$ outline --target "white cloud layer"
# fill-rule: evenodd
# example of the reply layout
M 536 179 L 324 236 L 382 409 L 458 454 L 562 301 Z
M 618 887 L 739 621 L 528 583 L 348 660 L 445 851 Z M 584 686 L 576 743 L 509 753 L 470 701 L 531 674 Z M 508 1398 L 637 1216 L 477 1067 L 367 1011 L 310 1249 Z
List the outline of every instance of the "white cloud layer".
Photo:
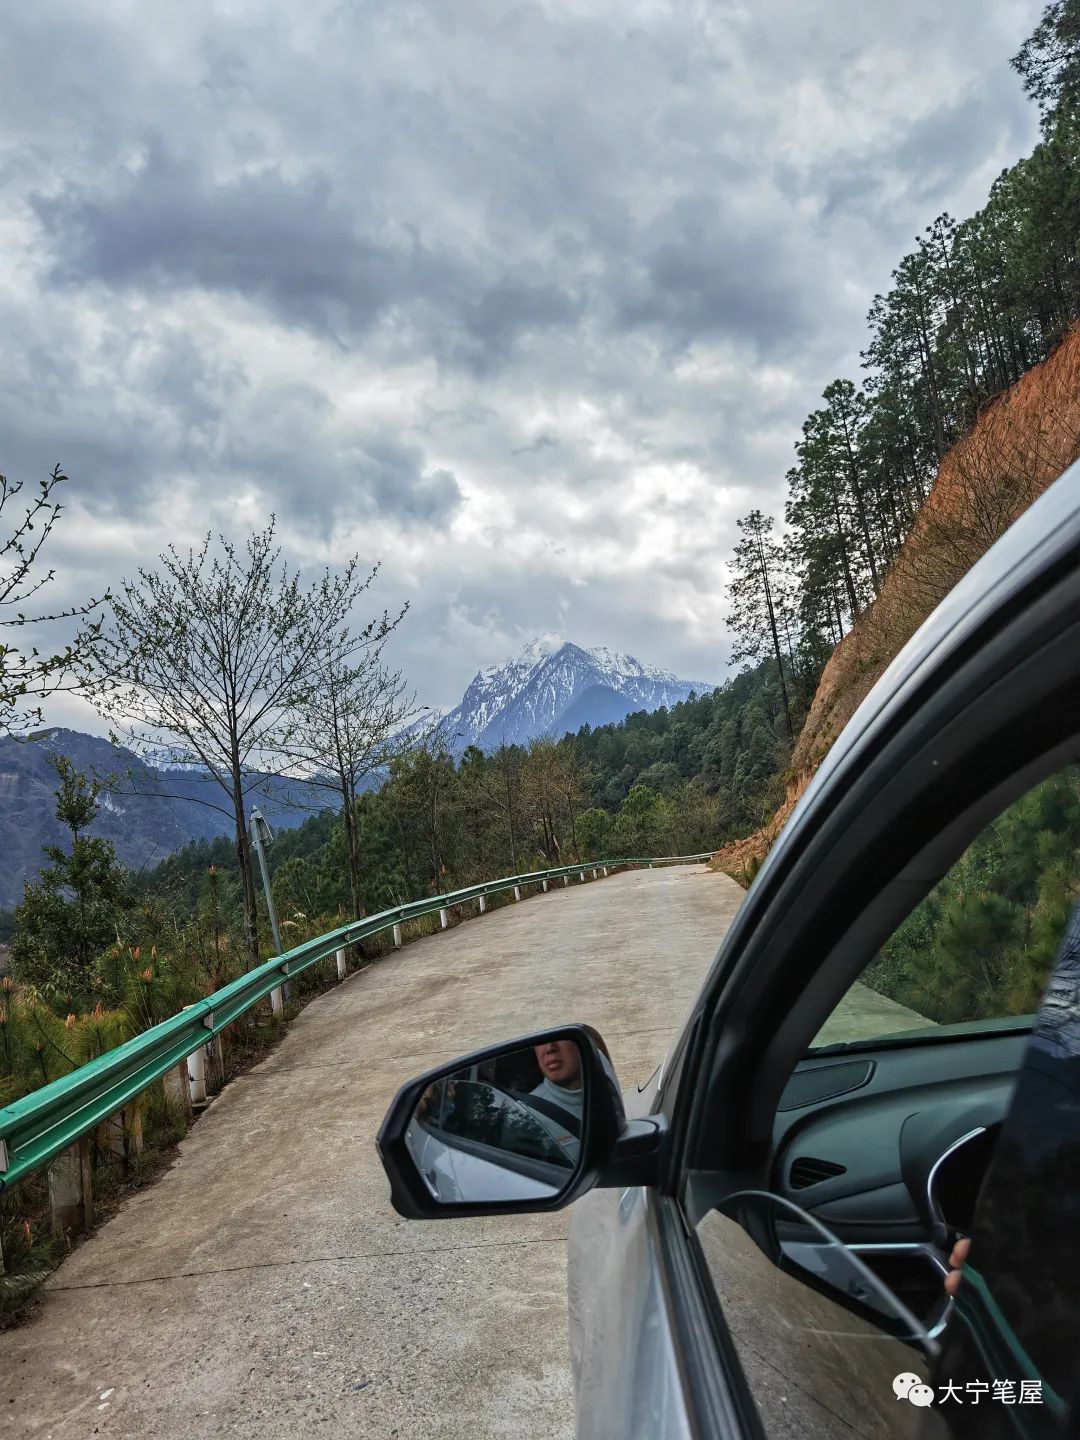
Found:
M 724 571 L 738 516 L 753 504 L 777 510 L 800 421 L 832 377 L 857 371 L 867 306 L 917 232 L 944 209 L 962 217 L 980 204 L 995 173 L 1031 148 L 1037 124 L 1007 63 L 1038 16 L 1018 0 L 807 5 L 800 0 L 710 4 L 576 0 L 491 5 L 474 0 L 288 4 L 42 0 L 1 20 L 0 281 L 0 467 L 32 483 L 59 459 L 72 476 L 71 506 L 54 543 L 60 590 L 75 599 L 213 526 L 237 533 L 277 512 L 289 557 L 302 564 L 341 560 L 353 549 L 384 562 L 381 604 L 412 603 L 393 653 L 426 703 L 453 704 L 476 669 L 545 630 L 627 651 L 684 675 L 720 678 L 726 666 Z M 56 701 L 51 718 L 88 725 L 75 702 Z

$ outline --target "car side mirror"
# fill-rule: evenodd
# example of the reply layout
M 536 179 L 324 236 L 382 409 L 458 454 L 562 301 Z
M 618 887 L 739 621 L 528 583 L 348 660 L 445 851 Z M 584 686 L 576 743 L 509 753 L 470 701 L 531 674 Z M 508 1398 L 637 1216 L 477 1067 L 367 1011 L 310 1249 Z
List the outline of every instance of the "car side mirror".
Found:
M 390 1182 L 393 1207 L 406 1218 L 445 1218 L 503 1213 L 541 1212 L 562 1208 L 597 1184 L 629 1184 L 628 1168 L 646 1171 L 659 1150 L 660 1120 L 627 1123 L 615 1073 L 600 1036 L 590 1026 L 568 1025 L 530 1035 L 464 1056 L 406 1083 L 395 1098 L 378 1133 L 377 1149 Z

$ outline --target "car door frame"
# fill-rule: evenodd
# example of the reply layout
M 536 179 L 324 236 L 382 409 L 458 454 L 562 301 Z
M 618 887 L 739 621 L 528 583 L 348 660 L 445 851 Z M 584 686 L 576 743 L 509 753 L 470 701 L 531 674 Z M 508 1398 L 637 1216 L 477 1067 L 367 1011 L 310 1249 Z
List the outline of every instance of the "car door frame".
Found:
M 885 674 L 831 752 L 761 871 L 728 933 L 658 1087 L 654 1108 L 668 1119 L 668 1144 L 649 1219 L 691 1427 L 700 1435 L 762 1434 L 693 1226 L 726 1192 L 769 1184 L 772 1123 L 783 1087 L 817 1030 L 883 941 L 955 861 L 982 827 L 1018 796 L 1080 754 L 1075 698 L 1080 689 L 1080 470 L 1052 489 L 961 583 Z

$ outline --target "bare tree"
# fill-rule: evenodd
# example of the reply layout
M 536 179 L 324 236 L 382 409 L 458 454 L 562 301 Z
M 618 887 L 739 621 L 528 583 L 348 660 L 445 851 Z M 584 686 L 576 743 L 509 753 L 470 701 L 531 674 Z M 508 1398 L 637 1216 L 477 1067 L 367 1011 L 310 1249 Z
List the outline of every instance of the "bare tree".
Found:
M 535 822 L 540 828 L 544 853 L 549 865 L 558 864 L 563 855 L 557 832 L 560 812 L 564 812 L 569 825 L 571 849 L 576 857 L 580 859 L 577 829 L 577 815 L 584 802 L 585 791 L 580 760 L 572 738 L 568 736 L 558 740 L 549 735 L 535 739 L 529 747 L 522 776 L 521 788 Z
M 243 549 L 222 535 L 215 553 L 208 533 L 200 547 L 181 554 L 173 545 L 159 556 L 160 570 L 139 569 L 112 600 L 111 619 L 100 636 L 93 692 L 100 712 L 118 726 L 127 742 L 138 749 L 164 748 L 171 764 L 195 763 L 206 770 L 225 792 L 234 822 L 237 860 L 241 877 L 246 951 L 252 964 L 258 959 L 256 893 L 245 815 L 246 797 L 260 782 L 255 772 L 275 772 L 296 728 L 296 712 L 307 703 L 325 656 L 344 663 L 355 643 L 345 619 L 365 584 L 354 556 L 337 576 L 327 570 L 307 587 L 281 560 L 273 516 L 267 528 L 248 537 Z
M 4 632 L 66 620 L 83 620 L 110 598 L 106 595 L 79 605 L 28 617 L 21 607 L 55 578 L 54 568 L 41 572 L 40 554 L 63 510 L 55 492 L 68 479 L 57 465 L 28 501 L 17 501 L 24 483 L 0 476 L 0 513 L 17 503 L 22 512 L 8 535 L 0 543 L 0 631 Z M 79 668 L 89 666 L 102 623 L 100 618 L 78 628 L 75 638 L 50 655 L 33 646 L 28 650 L 0 638 L 0 734 L 10 734 L 41 721 L 40 700 L 58 692 L 81 689 L 84 683 Z
M 400 671 L 390 671 L 381 661 L 384 643 L 406 614 L 406 606 L 392 620 L 387 612 L 364 628 L 346 648 L 332 635 L 316 659 L 312 686 L 297 712 L 293 730 L 283 749 L 289 761 L 307 784 L 334 791 L 341 802 L 351 903 L 354 917 L 363 918 L 362 861 L 356 804 L 365 778 L 384 768 L 406 747 L 401 726 L 419 712 Z M 377 566 L 361 588 L 365 590 L 377 574 Z

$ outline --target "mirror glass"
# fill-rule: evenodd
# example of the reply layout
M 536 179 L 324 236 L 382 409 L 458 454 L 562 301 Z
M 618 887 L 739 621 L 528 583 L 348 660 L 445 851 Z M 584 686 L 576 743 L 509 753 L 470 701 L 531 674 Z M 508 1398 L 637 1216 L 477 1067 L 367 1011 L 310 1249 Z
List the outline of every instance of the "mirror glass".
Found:
M 407 1149 L 432 1195 L 446 1204 L 515 1201 L 554 1197 L 567 1189 L 579 1164 L 586 1092 L 578 1046 L 570 1040 L 555 1040 L 504 1054 L 437 1079 L 422 1093 L 406 1132 Z

